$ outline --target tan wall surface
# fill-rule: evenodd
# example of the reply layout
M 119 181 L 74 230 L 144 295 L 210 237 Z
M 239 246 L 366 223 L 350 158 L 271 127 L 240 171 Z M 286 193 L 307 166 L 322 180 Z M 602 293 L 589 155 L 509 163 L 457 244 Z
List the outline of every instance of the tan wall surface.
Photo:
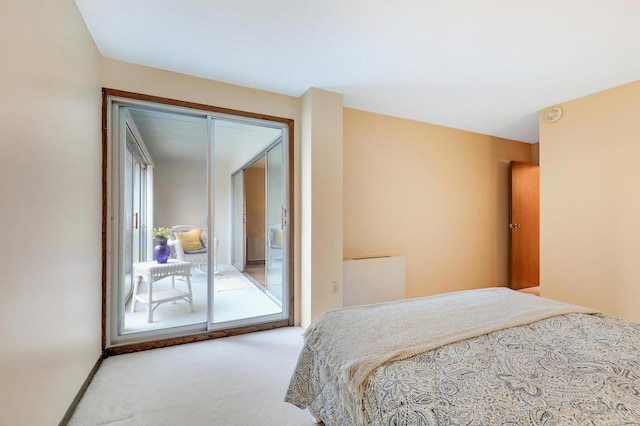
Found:
M 146 94 L 180 100 L 287 118 L 298 120 L 300 115 L 300 100 L 294 97 L 258 90 L 190 76 L 138 65 L 102 58 L 101 68 L 103 86 L 114 89 Z
M 561 120 L 550 124 L 540 119 L 541 202 L 541 295 L 600 309 L 609 314 L 636 321 L 640 321 L 640 270 L 637 263 L 640 258 L 640 228 L 636 225 L 640 214 L 640 199 L 638 195 L 640 144 L 640 82 L 636 82 L 561 104 L 563 114 Z
M 508 285 L 508 181 L 510 160 L 530 162 L 531 158 L 531 145 L 483 135 L 351 109 L 344 109 L 344 257 L 374 255 L 404 255 L 406 259 L 406 288 L 408 298 L 458 290 Z
M 3 35 L 0 39 L 2 56 L 0 116 L 0 222 L 3 226 L 0 256 L 2 275 L 0 283 L 0 425 L 57 425 L 101 354 L 101 98 L 99 80 L 99 55 L 73 0 L 54 0 L 37 2 L 3 1 L 0 23 Z

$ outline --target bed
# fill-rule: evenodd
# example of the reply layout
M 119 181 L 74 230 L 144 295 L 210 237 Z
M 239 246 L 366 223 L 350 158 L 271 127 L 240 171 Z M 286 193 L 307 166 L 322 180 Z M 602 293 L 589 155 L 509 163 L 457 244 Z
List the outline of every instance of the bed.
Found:
M 308 411 L 327 426 L 382 425 L 640 425 L 640 325 L 604 315 L 586 308 L 501 288 L 487 288 L 387 303 L 334 310 L 320 315 L 305 332 L 304 345 L 284 400 Z

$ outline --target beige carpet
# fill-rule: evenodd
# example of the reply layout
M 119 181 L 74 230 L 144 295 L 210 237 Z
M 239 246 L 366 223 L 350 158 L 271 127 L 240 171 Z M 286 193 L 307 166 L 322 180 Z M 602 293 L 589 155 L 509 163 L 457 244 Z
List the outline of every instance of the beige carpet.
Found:
M 74 426 L 114 425 L 193 426 L 205 425 L 245 426 L 310 426 L 314 424 L 308 413 L 282 401 L 302 345 L 302 329 L 297 326 L 280 329 L 112 357 L 104 361 L 68 424 Z

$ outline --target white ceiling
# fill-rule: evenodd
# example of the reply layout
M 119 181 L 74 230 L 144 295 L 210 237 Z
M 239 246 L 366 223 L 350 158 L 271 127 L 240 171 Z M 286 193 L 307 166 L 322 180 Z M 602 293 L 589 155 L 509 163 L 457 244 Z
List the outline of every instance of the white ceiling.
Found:
M 182 162 L 202 161 L 206 165 L 208 141 L 207 124 L 206 118 L 181 114 L 145 109 L 130 109 L 131 116 L 154 162 L 158 163 L 163 161 Z M 217 119 L 214 124 L 215 150 L 215 159 L 216 165 L 225 164 L 231 173 L 245 165 L 274 141 L 282 132 L 278 129 L 246 123 Z
M 267 1 L 221 0 L 75 0 L 98 47 L 105 57 L 298 97 L 311 87 L 343 93 L 345 106 L 527 142 L 538 142 L 538 111 L 549 106 L 640 79 L 640 0 L 547 0 L 525 1 L 503 0 L 273 0 Z

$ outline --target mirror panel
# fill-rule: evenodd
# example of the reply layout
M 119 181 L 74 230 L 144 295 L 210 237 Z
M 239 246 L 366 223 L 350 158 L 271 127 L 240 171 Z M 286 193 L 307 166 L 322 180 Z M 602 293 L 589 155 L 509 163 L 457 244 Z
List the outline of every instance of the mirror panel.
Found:
M 285 193 L 283 136 L 287 125 L 246 118 L 232 118 L 142 101 L 117 99 L 108 101 L 111 133 L 108 170 L 112 189 L 108 209 L 112 222 L 108 227 L 107 247 L 114 247 L 113 252 L 108 251 L 108 347 L 214 330 L 288 319 L 288 306 L 283 306 L 283 259 L 278 257 L 269 243 L 269 228 L 281 223 Z M 253 210 L 250 231 L 246 222 L 248 202 L 259 206 Z M 247 188 L 248 175 L 260 176 L 251 193 Z M 160 227 L 171 230 L 165 246 L 158 234 Z M 162 247 L 171 247 L 166 264 L 161 258 Z M 281 253 L 287 253 L 285 237 L 282 244 Z M 284 237 L 284 230 L 276 238 Z

